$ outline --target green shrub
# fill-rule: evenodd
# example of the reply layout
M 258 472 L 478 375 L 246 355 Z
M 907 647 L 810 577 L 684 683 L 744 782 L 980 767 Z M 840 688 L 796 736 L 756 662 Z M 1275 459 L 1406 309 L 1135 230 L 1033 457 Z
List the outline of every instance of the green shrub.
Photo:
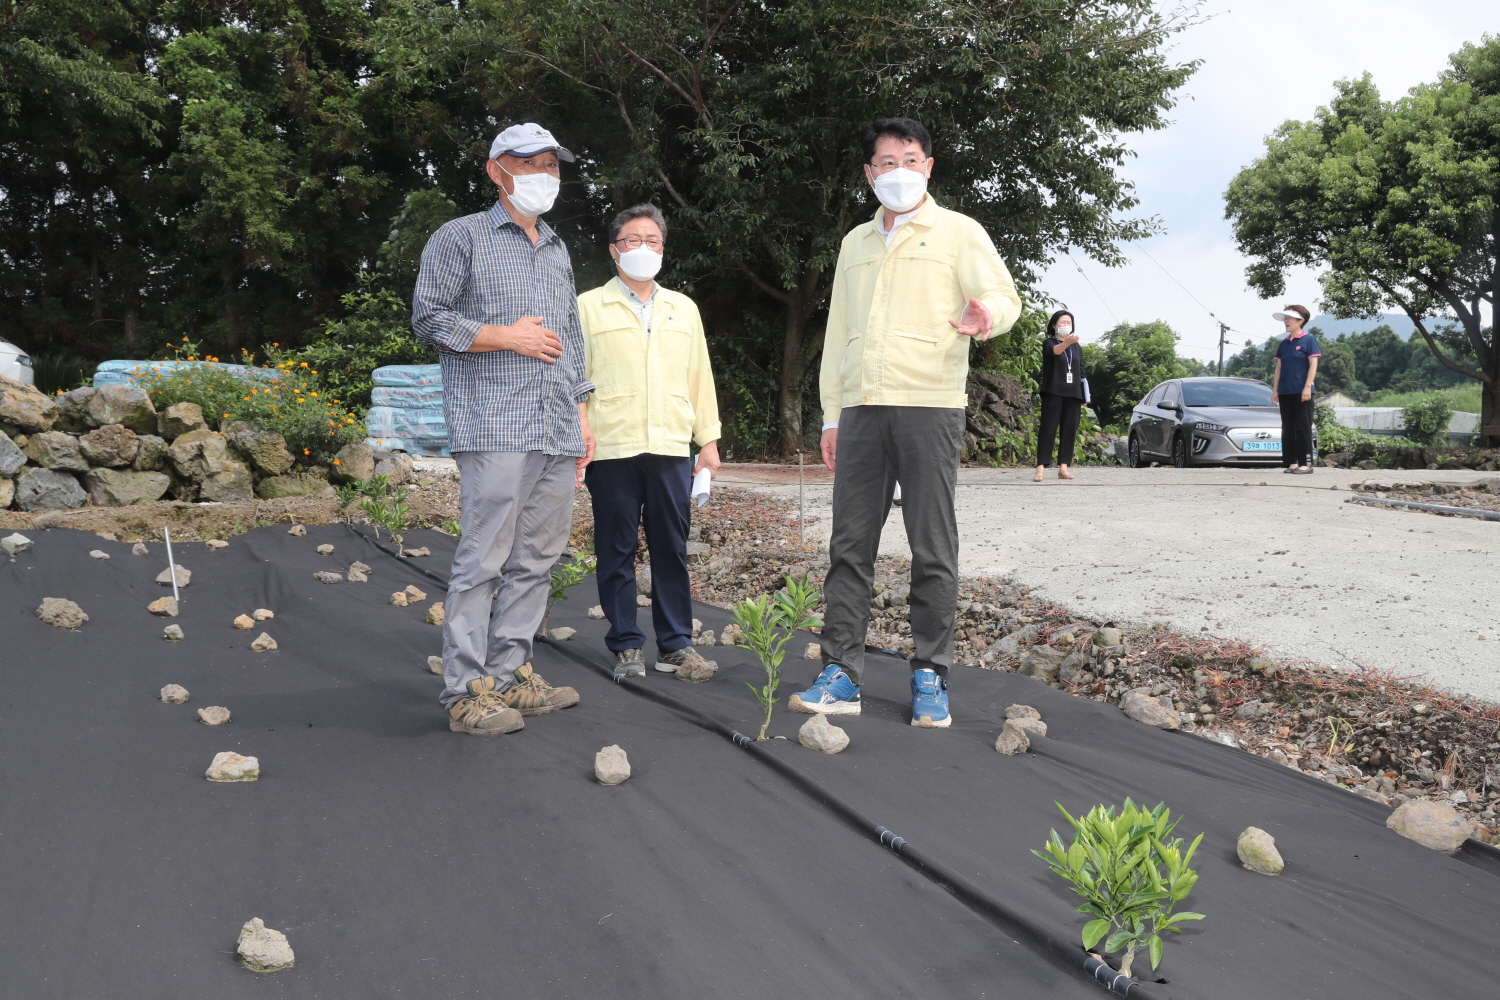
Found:
M 1418 444 L 1430 446 L 1446 444 L 1448 428 L 1453 412 L 1452 406 L 1446 395 L 1438 393 L 1404 407 L 1402 412 L 1405 426 L 1405 437 Z
M 411 329 L 411 309 L 409 303 L 393 291 L 377 288 L 362 275 L 362 288 L 343 296 L 341 301 L 348 314 L 342 318 L 329 321 L 309 344 L 285 354 L 287 360 L 321 371 L 320 379 L 327 389 L 350 406 L 366 407 L 370 405 L 373 369 L 387 365 L 436 363 L 437 357 L 433 349 L 417 341 Z
M 794 637 L 796 630 L 821 625 L 821 621 L 812 615 L 812 610 L 823 600 L 819 588 L 804 577 L 797 579 L 784 575 L 785 587 L 773 596 L 763 594 L 757 599 L 746 598 L 734 608 L 734 622 L 742 629 L 744 643 L 757 655 L 766 673 L 766 683 L 760 688 L 747 684 L 765 714 L 757 740 L 765 740 L 780 682 L 780 669 L 787 643 Z
M 93 364 L 81 358 L 64 352 L 56 351 L 31 355 L 35 388 L 48 395 L 60 393 L 91 384 Z
M 280 376 L 244 376 L 205 364 L 190 364 L 172 371 L 147 366 L 137 378 L 137 384 L 148 391 L 158 412 L 180 401 L 199 404 L 209 425 L 221 428 L 234 420 L 282 434 L 294 456 L 307 464 L 330 464 L 341 446 L 364 438 L 366 432 L 358 415 L 333 396 L 319 379 L 319 372 L 300 362 L 285 361 L 273 353 L 270 362 Z M 246 352 L 243 363 L 253 364 L 253 357 Z
M 1136 949 L 1147 946 L 1153 970 L 1161 961 L 1164 933 L 1180 933 L 1179 923 L 1204 919 L 1202 914 L 1190 912 L 1172 913 L 1173 906 L 1191 892 L 1199 875 L 1188 866 L 1204 835 L 1200 834 L 1184 852 L 1182 838 L 1169 839 L 1177 824 L 1163 803 L 1150 810 L 1139 808 L 1128 797 L 1117 815 L 1114 807 L 1100 805 L 1076 819 L 1058 804 L 1076 834 L 1066 848 L 1055 828 L 1043 850 L 1032 850 L 1086 902 L 1077 909 L 1093 918 L 1082 929 L 1082 946 L 1091 950 L 1103 939 L 1105 951 L 1123 954 L 1119 972 L 1129 977 Z

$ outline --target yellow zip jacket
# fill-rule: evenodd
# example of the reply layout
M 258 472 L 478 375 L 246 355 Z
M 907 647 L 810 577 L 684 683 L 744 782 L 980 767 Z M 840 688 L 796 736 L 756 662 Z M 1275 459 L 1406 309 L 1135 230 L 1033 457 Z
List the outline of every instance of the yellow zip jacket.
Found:
M 720 438 L 721 428 L 705 335 L 697 307 L 687 296 L 658 286 L 654 297 L 649 340 L 618 282 L 612 277 L 606 284 L 579 295 L 578 308 L 585 348 L 585 377 L 597 386 L 588 403 L 589 422 L 596 439 L 596 460 L 624 458 L 645 453 L 668 456 L 690 456 L 690 439 L 701 446 Z
M 1007 268 L 985 230 L 974 219 L 941 207 L 929 195 L 921 210 L 897 230 L 889 248 L 877 226 L 880 215 L 848 233 L 842 243 L 832 290 L 820 375 L 824 423 L 836 423 L 843 408 L 864 404 L 963 408 L 967 405 L 966 384 L 971 338 L 957 333 L 948 320 L 959 321 L 970 297 L 987 304 L 993 319 L 992 336 L 1006 332 L 1020 316 L 1021 303 Z

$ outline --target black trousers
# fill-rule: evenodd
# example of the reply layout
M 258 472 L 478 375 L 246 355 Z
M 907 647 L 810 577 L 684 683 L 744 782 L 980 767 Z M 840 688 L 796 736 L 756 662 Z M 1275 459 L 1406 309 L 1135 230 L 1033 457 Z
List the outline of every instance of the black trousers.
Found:
M 627 458 L 595 461 L 586 468 L 586 484 L 591 494 L 595 527 L 596 577 L 600 602 L 610 624 L 605 643 L 612 652 L 643 647 L 646 637 L 637 624 L 635 561 L 640 527 L 644 523 L 652 574 L 652 617 L 658 650 L 668 653 L 692 645 L 692 607 L 686 548 L 690 517 L 691 458 L 643 454 Z
M 902 516 L 911 552 L 909 620 L 914 648 L 909 662 L 913 670 L 929 668 L 946 677 L 952 664 L 957 596 L 958 536 L 955 511 L 956 478 L 965 424 L 964 409 L 913 406 L 859 405 L 842 410 L 837 445 L 829 568 L 824 585 L 826 610 L 821 638 L 823 664 L 838 663 L 857 685 L 861 681 L 869 620 L 875 558 L 898 480 L 903 492 Z
M 1076 435 L 1081 413 L 1082 398 L 1041 393 L 1041 416 L 1037 440 L 1038 451 L 1037 466 L 1047 466 L 1051 464 L 1054 439 L 1060 428 L 1061 436 L 1058 451 L 1058 464 L 1063 465 L 1073 464 Z
M 1312 466 L 1314 404 L 1313 400 L 1303 401 L 1298 394 L 1277 394 L 1282 424 L 1282 466 Z

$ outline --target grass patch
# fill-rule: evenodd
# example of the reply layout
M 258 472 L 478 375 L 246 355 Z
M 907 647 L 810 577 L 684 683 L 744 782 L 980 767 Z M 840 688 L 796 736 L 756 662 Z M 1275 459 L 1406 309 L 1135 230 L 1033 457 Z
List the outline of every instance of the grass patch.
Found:
M 1435 397 L 1446 397 L 1453 411 L 1481 413 L 1481 393 L 1478 385 L 1468 385 L 1449 389 L 1399 392 L 1388 390 L 1373 393 L 1365 405 L 1375 407 L 1404 407 L 1429 400 Z

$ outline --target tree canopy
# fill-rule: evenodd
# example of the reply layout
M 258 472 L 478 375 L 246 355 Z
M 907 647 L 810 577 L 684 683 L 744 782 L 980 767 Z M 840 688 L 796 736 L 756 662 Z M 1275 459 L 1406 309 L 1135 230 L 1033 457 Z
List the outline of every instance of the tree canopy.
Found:
M 1254 261 L 1248 272 L 1249 283 L 1268 298 L 1283 293 L 1287 271 L 1298 266 L 1326 267 L 1322 282 L 1326 305 L 1338 316 L 1371 316 L 1390 306 L 1408 314 L 1440 364 L 1481 382 L 1483 434 L 1492 441 L 1500 438 L 1500 346 L 1483 322 L 1482 307 L 1494 308 L 1500 289 L 1500 38 L 1487 37 L 1479 44 L 1464 45 L 1437 81 L 1413 88 L 1407 96 L 1392 102 L 1382 100 L 1370 77 L 1338 83 L 1336 98 L 1307 122 L 1288 121 L 1267 140 L 1267 154 L 1235 177 L 1226 193 L 1226 214 L 1233 222 L 1240 249 Z M 1432 317 L 1445 317 L 1456 326 L 1473 360 L 1466 364 L 1434 334 Z
M 412 242 L 425 237 L 410 215 L 434 206 L 407 196 L 428 191 L 455 213 L 482 211 L 494 198 L 482 169 L 489 138 L 513 121 L 540 120 L 580 156 L 549 219 L 570 244 L 582 288 L 609 275 L 601 225 L 618 208 L 649 198 L 667 210 L 672 232 L 664 281 L 699 300 L 725 380 L 726 422 L 774 449 L 799 447 L 839 240 L 877 209 L 860 173 L 862 131 L 875 116 L 904 115 L 924 120 L 935 137 L 934 197 L 982 221 L 1024 288 L 1066 246 L 1113 264 L 1119 243 L 1156 231 L 1120 174 L 1130 132 L 1163 127 L 1175 93 L 1196 66 L 1171 60 L 1165 44 L 1194 17 L 1144 0 L 812 0 L 598 3 L 593 0 L 384 0 L 352 5 L 323 0 L 65 1 L 19 5 L 0 33 L 0 327 L 34 353 L 55 350 L 90 356 L 143 353 L 166 336 L 190 336 L 218 354 L 267 342 L 330 344 L 330 331 L 395 350 L 390 302 L 409 295 Z M 1025 352 L 1017 338 L 984 348 L 979 360 L 1003 367 Z
M 1098 344 L 1085 344 L 1083 348 L 1093 405 L 1102 426 L 1122 426 L 1129 421 L 1132 409 L 1156 385 L 1165 380 L 1210 373 L 1202 362 L 1178 356 L 1175 349 L 1180 337 L 1167 323 L 1158 320 L 1146 323 L 1121 323 L 1105 333 Z

